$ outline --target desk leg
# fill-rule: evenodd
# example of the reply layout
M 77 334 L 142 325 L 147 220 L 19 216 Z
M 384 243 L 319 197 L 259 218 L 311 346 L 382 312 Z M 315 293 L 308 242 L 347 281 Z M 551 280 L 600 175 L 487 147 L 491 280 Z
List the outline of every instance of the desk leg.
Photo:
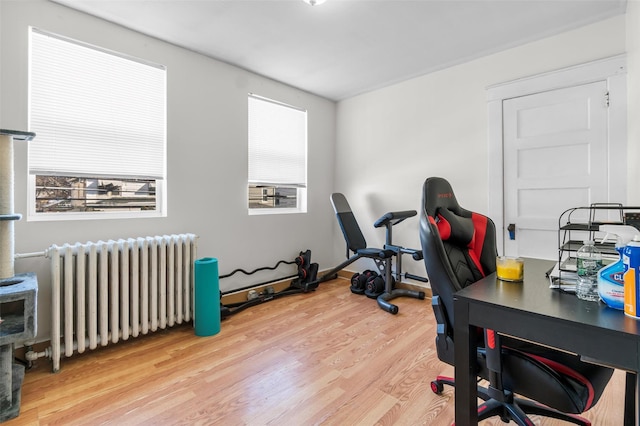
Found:
M 460 300 L 454 298 L 454 316 L 455 320 L 454 331 L 455 356 L 454 360 L 455 376 L 455 422 L 459 425 L 477 425 L 477 389 L 475 365 L 476 352 L 475 327 L 469 326 L 469 306 L 467 302 Z
M 636 410 L 636 387 L 638 386 L 636 374 L 631 372 L 627 372 L 625 378 L 625 391 L 624 414 L 624 426 L 631 426 L 638 425 L 634 419 Z

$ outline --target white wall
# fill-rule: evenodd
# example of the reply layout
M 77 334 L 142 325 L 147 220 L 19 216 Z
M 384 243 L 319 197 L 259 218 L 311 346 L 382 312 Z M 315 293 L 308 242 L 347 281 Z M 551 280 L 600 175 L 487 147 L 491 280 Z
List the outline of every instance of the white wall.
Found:
M 634 1 L 629 1 L 627 5 L 626 24 L 627 38 L 627 66 L 628 74 L 627 84 L 628 94 L 627 98 L 628 106 L 627 126 L 628 142 L 627 171 L 628 169 L 628 204 L 636 206 L 640 204 L 640 120 L 637 118 L 640 117 L 640 2 L 636 0 Z
M 168 217 L 155 219 L 28 222 L 24 219 L 15 224 L 16 252 L 21 253 L 45 250 L 49 245 L 151 235 L 190 232 L 200 235 L 198 257 L 217 257 L 221 275 L 240 267 L 248 271 L 263 266 L 274 266 L 279 259 L 291 261 L 303 250 L 312 249 L 312 261 L 319 262 L 322 269 L 330 267 L 333 260 L 331 234 L 335 220 L 328 198 L 333 187 L 335 131 L 335 103 L 177 47 L 156 40 L 44 0 L 0 1 L 0 128 L 27 130 L 28 50 L 28 25 L 165 65 L 168 70 Z M 308 109 L 309 194 L 307 214 L 247 216 L 247 96 L 250 92 Z M 46 340 L 50 334 L 50 283 L 47 260 L 41 258 L 16 261 L 16 272 L 36 271 L 39 279 L 38 340 Z M 15 145 L 16 212 L 26 214 L 27 146 L 24 142 Z M 289 266 L 272 273 L 249 276 L 239 274 L 221 281 L 222 290 L 241 287 L 271 278 L 294 274 L 296 266 Z
M 378 245 L 384 243 L 384 233 L 370 226 L 378 216 L 389 210 L 420 209 L 422 185 L 427 176 L 442 176 L 450 181 L 461 204 L 470 209 L 486 213 L 488 209 L 488 159 L 486 90 L 488 86 L 623 53 L 625 49 L 625 17 L 621 16 L 482 58 L 343 101 L 338 103 L 335 190 L 346 194 L 370 245 Z M 408 220 L 394 229 L 394 242 L 406 246 L 419 247 L 418 218 Z M 424 265 L 408 260 L 404 264 L 410 272 L 424 276 Z M 342 239 L 337 230 L 334 254 L 339 258 L 344 251 Z

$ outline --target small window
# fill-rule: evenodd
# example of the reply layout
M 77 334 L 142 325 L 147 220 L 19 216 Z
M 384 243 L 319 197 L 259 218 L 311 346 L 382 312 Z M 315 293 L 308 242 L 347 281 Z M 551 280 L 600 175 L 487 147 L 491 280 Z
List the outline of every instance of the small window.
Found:
M 30 64 L 29 129 L 37 134 L 29 144 L 29 220 L 166 216 L 166 70 L 164 66 L 154 64 L 32 28 L 31 33 Z
M 307 170 L 307 111 L 272 100 L 250 94 L 248 100 L 248 153 L 248 206 L 250 214 L 306 212 Z

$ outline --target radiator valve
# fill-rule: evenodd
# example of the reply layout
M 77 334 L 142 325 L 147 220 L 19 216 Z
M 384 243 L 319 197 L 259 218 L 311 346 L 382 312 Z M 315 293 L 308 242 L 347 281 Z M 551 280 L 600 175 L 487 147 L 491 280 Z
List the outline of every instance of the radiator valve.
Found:
M 51 351 L 51 347 L 47 348 L 42 352 L 36 352 L 32 350 L 28 350 L 25 354 L 25 359 L 30 362 L 36 361 L 39 357 L 40 358 L 44 357 L 51 358 L 52 354 Z

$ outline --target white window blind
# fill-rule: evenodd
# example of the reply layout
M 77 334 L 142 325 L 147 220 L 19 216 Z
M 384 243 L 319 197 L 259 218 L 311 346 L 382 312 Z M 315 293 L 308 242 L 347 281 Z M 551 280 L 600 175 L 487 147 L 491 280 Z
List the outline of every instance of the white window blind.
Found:
M 290 186 L 306 188 L 307 150 L 307 115 L 306 111 L 254 95 L 249 95 L 248 102 L 248 118 L 249 184 L 257 185 Z
M 162 66 L 147 63 L 37 30 L 31 30 L 30 96 L 30 129 L 38 135 L 29 146 L 29 172 L 34 175 L 112 177 L 123 178 L 164 179 L 166 167 L 166 69 Z

